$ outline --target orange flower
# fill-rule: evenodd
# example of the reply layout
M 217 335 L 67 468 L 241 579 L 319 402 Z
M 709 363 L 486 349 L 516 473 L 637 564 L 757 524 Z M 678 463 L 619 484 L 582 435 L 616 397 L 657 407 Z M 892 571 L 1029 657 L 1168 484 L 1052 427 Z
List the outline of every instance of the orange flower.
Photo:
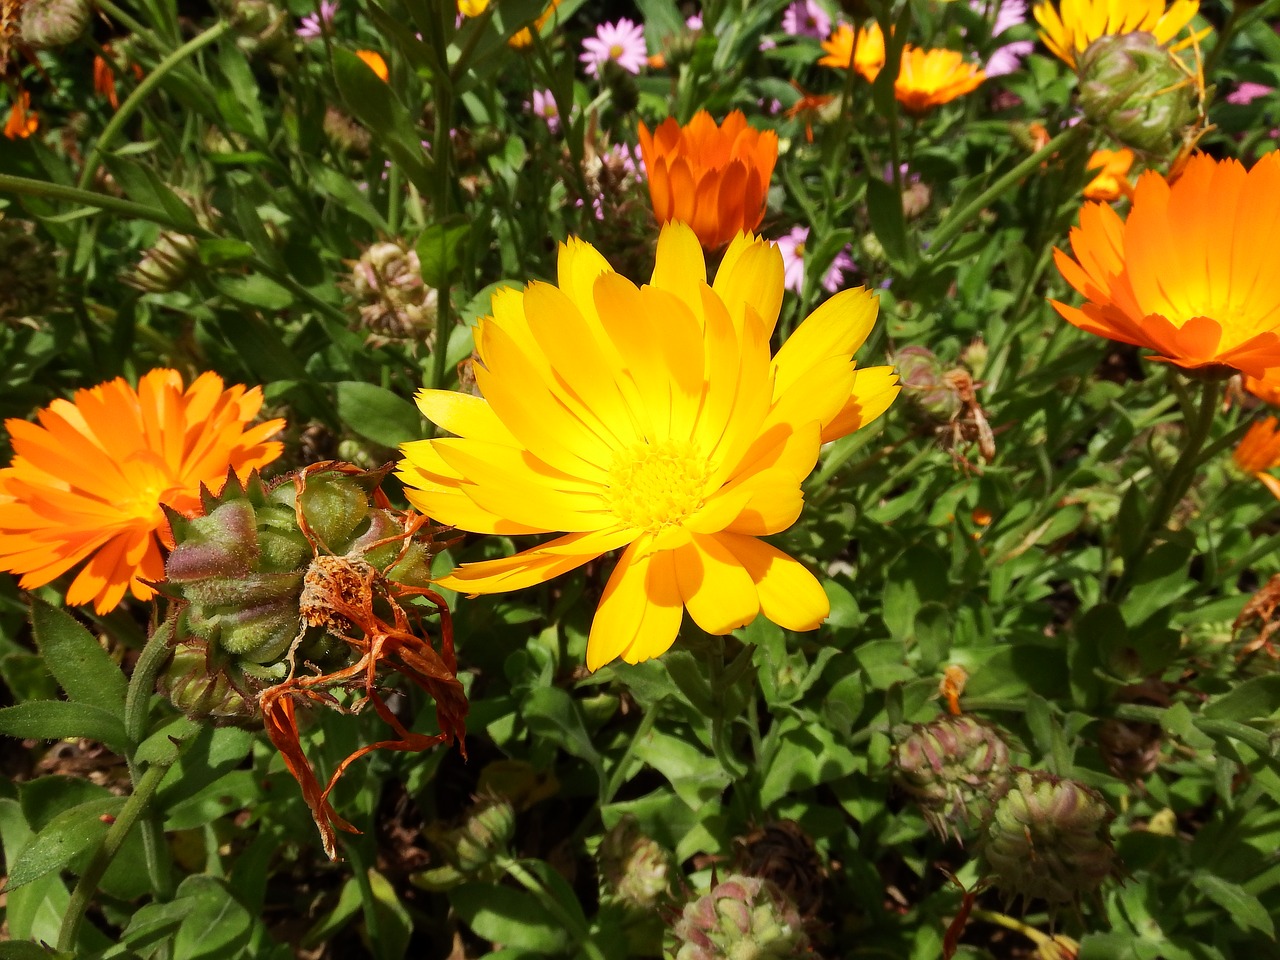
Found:
M 1266 472 L 1280 465 L 1280 430 L 1277 430 L 1277 418 L 1268 416 L 1265 420 L 1253 424 L 1239 444 L 1233 454 L 1233 461 L 1241 470 L 1252 474 L 1267 487 L 1271 493 L 1280 499 L 1280 479 Z
M 1091 333 L 1155 350 L 1158 359 L 1191 369 L 1219 365 L 1234 367 L 1255 378 L 1280 365 L 1280 276 L 1274 268 L 1275 251 L 1280 248 L 1280 153 L 1264 155 L 1249 172 L 1236 160 L 1217 161 L 1206 155 L 1193 156 L 1181 177 L 1172 185 L 1152 170 L 1139 177 L 1127 221 L 1106 204 L 1090 203 L 1081 208 L 1080 226 L 1071 230 L 1070 241 L 1075 259 L 1056 249 L 1054 258 L 1063 277 L 1087 299 L 1080 309 L 1051 300 L 1065 320 Z
M 737 234 L 754 231 L 763 218 L 769 181 L 778 156 L 778 137 L 773 131 L 759 131 L 749 125 L 741 111 L 733 111 L 719 127 L 706 111 L 699 111 L 690 123 L 682 128 L 673 117 L 666 120 L 651 134 L 642 122 L 639 127 L 640 147 L 648 178 L 651 199 L 659 225 L 675 220 L 689 224 L 704 247 L 710 250 L 724 245 Z
M 355 55 L 361 59 L 384 83 L 389 81 L 389 72 L 388 67 L 384 59 L 379 53 L 369 50 L 356 50 Z
M 1132 194 L 1133 189 L 1127 178 L 1135 158 L 1133 152 L 1125 147 L 1117 151 L 1097 150 L 1090 157 L 1086 170 L 1100 170 L 1097 176 L 1084 187 L 1083 194 L 1087 200 L 1110 202 Z
M 38 114 L 30 110 L 30 93 L 24 90 L 16 95 L 4 128 L 4 136 L 10 140 L 17 139 L 25 139 L 37 131 L 39 125 Z
M 516 32 L 508 41 L 509 46 L 516 48 L 525 48 L 532 44 L 531 28 L 540 32 L 556 11 L 562 0 L 551 0 L 540 16 L 534 21 L 532 28 L 526 27 Z
M 895 82 L 895 97 L 909 113 L 920 115 L 935 107 L 949 102 L 976 89 L 986 79 L 983 70 L 965 61 L 959 52 L 947 49 L 920 49 L 909 45 L 903 48 L 899 74 Z
M 155 591 L 147 584 L 165 579 L 160 544 L 173 545 L 163 506 L 188 515 L 199 513 L 201 487 L 220 492 L 230 468 L 242 477 L 278 458 L 283 445 L 266 440 L 285 424 L 281 419 L 244 429 L 263 403 L 260 389 L 237 386 L 224 390 L 222 378 L 207 372 L 184 391 L 179 372 L 159 368 L 142 376 L 136 391 L 122 377 L 77 393 L 73 402 L 58 399 L 37 414 L 40 424 L 14 419 L 6 421 L 15 455 L 11 465 L 0 470 L 0 570 L 22 574 L 21 586 L 27 590 L 46 584 L 87 559 L 66 593 L 69 605 L 93 603 L 99 614 L 115 609 L 128 588 L 137 599 L 148 600 Z
M 828 40 L 820 43 L 827 55 L 819 59 L 818 64 L 847 70 L 852 59 L 854 69 L 869 82 L 874 82 L 885 62 L 886 54 L 884 35 L 878 23 L 872 22 L 869 27 L 860 28 L 856 34 L 849 24 L 840 24 Z
M 113 110 L 119 108 L 119 101 L 113 66 L 102 55 L 95 55 L 93 63 L 93 86 L 95 91 L 101 95 L 106 97 Z M 137 63 L 130 65 L 131 71 L 138 80 L 143 79 L 143 71 Z M 105 53 L 111 54 L 110 45 L 105 45 L 103 49 Z
M 1280 368 L 1268 370 L 1264 376 L 1260 378 L 1249 376 L 1244 377 L 1244 389 L 1269 405 L 1280 407 Z
M 835 99 L 833 95 L 815 94 L 806 91 L 793 79 L 790 84 L 800 93 L 801 97 L 798 101 L 786 110 L 785 115 L 788 119 L 803 119 L 805 134 L 807 143 L 814 143 L 813 124 L 815 120 L 820 120 L 824 109 Z

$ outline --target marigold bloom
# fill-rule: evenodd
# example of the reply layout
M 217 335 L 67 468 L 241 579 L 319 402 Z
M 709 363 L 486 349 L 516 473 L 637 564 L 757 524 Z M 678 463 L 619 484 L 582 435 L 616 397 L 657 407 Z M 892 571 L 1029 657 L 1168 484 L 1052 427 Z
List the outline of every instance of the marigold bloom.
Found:
M 1116 151 L 1104 150 L 1096 150 L 1091 156 L 1086 167 L 1088 171 L 1099 171 L 1095 178 L 1086 185 L 1083 191 L 1084 197 L 1089 200 L 1104 202 L 1110 202 L 1132 194 L 1133 189 L 1127 178 L 1135 158 L 1133 152 L 1125 147 Z
M 639 142 L 656 219 L 661 224 L 676 220 L 689 224 L 706 249 L 715 249 L 730 241 L 737 233 L 755 230 L 763 218 L 769 182 L 778 156 L 778 137 L 773 131 L 760 131 L 750 126 L 741 111 L 733 111 L 719 127 L 706 111 L 700 111 L 682 128 L 674 118 L 668 118 L 651 133 L 642 121 L 639 126 Z
M 1244 377 L 1244 389 L 1248 392 L 1269 405 L 1280 407 L 1280 368 L 1267 371 L 1266 375 L 1260 378 L 1249 376 Z
M 369 50 L 356 50 L 355 55 L 361 60 L 385 83 L 389 81 L 389 70 L 384 58 L 380 54 L 375 51 Z
M 1070 242 L 1075 258 L 1055 249 L 1055 259 L 1062 276 L 1087 299 L 1080 309 L 1051 301 L 1069 323 L 1101 336 L 1155 350 L 1158 359 L 1189 368 L 1226 364 L 1258 378 L 1269 368 L 1280 366 L 1280 275 L 1275 272 L 1275 251 L 1280 248 L 1280 154 L 1267 154 L 1248 172 L 1235 160 L 1216 161 L 1207 155 L 1195 155 L 1174 185 L 1152 170 L 1139 177 L 1127 221 L 1106 204 L 1090 203 L 1082 208 L 1079 227 L 1071 229 Z
M 555 13 L 560 4 L 561 0 L 552 0 L 531 26 L 523 28 L 511 36 L 508 41 L 509 46 L 519 49 L 532 45 L 532 30 L 540 32 Z
M 848 70 L 851 60 L 855 70 L 870 82 L 874 82 L 885 62 L 886 52 L 884 35 L 878 24 L 873 22 L 867 27 L 860 28 L 856 33 L 851 25 L 843 23 L 838 26 L 829 39 L 820 43 L 826 55 L 818 60 L 818 64 Z
M 976 89 L 986 78 L 984 71 L 978 67 L 965 61 L 959 52 L 947 49 L 921 49 L 907 45 L 902 52 L 899 75 L 895 81 L 895 97 L 909 113 L 922 114 L 935 107 L 949 102 Z
M 30 110 L 30 95 L 28 91 L 22 90 L 16 94 L 3 130 L 6 139 L 26 139 L 37 131 L 39 126 L 38 114 Z
M 261 389 L 225 388 L 219 376 L 206 372 L 184 391 L 180 373 L 160 368 L 142 376 L 136 391 L 122 377 L 76 393 L 74 401 L 58 399 L 38 413 L 39 424 L 13 419 L 5 422 L 16 454 L 11 465 L 0 470 L 0 570 L 22 574 L 21 586 L 28 590 L 47 583 L 88 559 L 68 589 L 66 599 L 72 606 L 93 602 L 99 614 L 117 607 L 127 588 L 141 601 L 155 593 L 147 583 L 165 579 L 160 544 L 173 545 L 162 505 L 185 515 L 199 511 L 201 486 L 220 492 L 230 468 L 242 477 L 278 458 L 283 445 L 266 440 L 285 424 L 278 419 L 245 429 L 262 404 Z
M 490 0 L 457 0 L 457 5 L 459 14 L 465 17 L 475 17 L 481 14 L 488 8 Z
M 1275 497 L 1280 498 L 1280 479 L 1266 472 L 1280 465 L 1280 432 L 1277 428 L 1277 417 L 1269 417 L 1252 425 L 1233 453 L 1233 461 L 1242 471 L 1253 474 Z
M 800 563 L 757 538 L 788 529 L 802 510 L 801 482 L 814 467 L 821 443 L 847 434 L 882 414 L 899 390 L 891 367 L 856 369 L 851 357 L 875 323 L 876 298 L 862 288 L 836 294 L 803 322 L 772 359 L 768 347 L 783 297 L 783 262 L 775 246 L 748 234 L 729 245 L 712 285 L 708 285 L 698 240 L 686 223 L 671 223 L 661 231 L 651 284 L 640 288 L 616 273 L 593 247 L 575 238 L 560 247 L 557 283 L 499 292 L 476 330 L 478 396 L 424 389 L 417 402 L 427 418 L 458 437 L 405 444 L 400 475 L 410 502 L 441 522 L 471 531 L 505 535 L 567 533 L 515 556 L 463 565 L 438 583 L 470 595 L 521 589 L 566 573 L 611 550 L 625 549 L 605 588 L 588 640 L 587 665 L 593 670 L 619 657 L 633 663 L 662 654 L 675 639 L 686 607 L 699 628 L 720 635 L 749 623 L 760 613 L 789 630 L 816 629 L 830 610 L 820 583 Z
M 1045 0 L 1034 7 L 1033 15 L 1042 28 L 1039 35 L 1047 48 L 1074 69 L 1076 55 L 1102 36 L 1141 32 L 1152 33 L 1160 44 L 1168 44 L 1188 25 L 1198 12 L 1199 0 L 1176 0 L 1166 9 L 1165 0 L 1061 0 L 1059 7 L 1051 0 Z

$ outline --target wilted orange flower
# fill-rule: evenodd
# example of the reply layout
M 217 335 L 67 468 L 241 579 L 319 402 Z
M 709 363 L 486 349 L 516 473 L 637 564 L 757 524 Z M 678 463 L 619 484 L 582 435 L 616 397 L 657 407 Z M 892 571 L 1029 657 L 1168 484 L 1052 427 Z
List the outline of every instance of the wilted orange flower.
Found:
M 853 360 L 877 318 L 876 298 L 863 288 L 837 293 L 800 324 L 772 358 L 769 345 L 783 300 L 783 261 L 775 245 L 741 234 L 727 248 L 713 282 L 707 283 L 704 256 L 690 227 L 676 221 L 661 230 L 651 284 L 640 288 L 616 273 L 593 247 L 574 238 L 560 248 L 557 287 L 543 282 L 498 292 L 476 331 L 478 396 L 426 389 L 417 398 L 424 415 L 455 437 L 406 444 L 400 473 L 410 502 L 440 522 L 483 534 L 564 534 L 516 555 L 461 566 L 438 584 L 470 595 L 503 592 L 543 583 L 616 549 L 623 549 L 597 609 L 588 639 L 587 666 L 593 670 L 619 657 L 631 663 L 658 656 L 675 641 L 685 609 L 703 631 L 723 635 L 763 615 L 790 630 L 814 630 L 830 612 L 823 586 L 802 564 L 761 539 L 791 527 L 802 511 L 802 483 L 816 463 L 821 444 L 853 432 L 882 414 L 900 390 L 891 367 L 859 368 Z
M 201 485 L 219 492 L 231 468 L 241 477 L 279 457 L 283 445 L 266 440 L 285 424 L 278 419 L 245 429 L 262 404 L 261 390 L 235 386 L 225 390 L 220 376 L 204 373 L 185 391 L 178 371 L 157 368 L 142 376 L 136 391 L 122 377 L 77 393 L 73 402 L 58 399 L 37 414 L 40 424 L 14 419 L 6 421 L 15 455 L 11 465 L 0 470 L 0 570 L 22 574 L 21 586 L 27 590 L 47 583 L 88 559 L 68 589 L 65 601 L 75 606 L 93 602 L 99 614 L 117 607 L 127 588 L 139 600 L 148 600 L 155 592 L 147 583 L 165 579 L 160 544 L 173 545 L 162 506 L 189 515 L 199 510 Z
M 829 39 L 820 43 L 826 55 L 818 60 L 818 64 L 847 70 L 852 59 L 855 70 L 869 82 L 874 82 L 886 60 L 886 52 L 884 35 L 878 23 L 873 22 L 867 27 L 860 28 L 856 33 L 851 25 L 843 23 L 838 26 Z
M 1141 32 L 1152 33 L 1160 44 L 1169 44 L 1195 16 L 1199 8 L 1199 0 L 1175 0 L 1166 10 L 1166 0 L 1061 0 L 1057 7 L 1052 0 L 1045 0 L 1034 7 L 1033 15 L 1041 27 L 1040 37 L 1048 49 L 1071 67 L 1075 67 L 1075 57 L 1094 41 L 1104 36 Z M 1175 50 L 1188 44 L 1189 40 L 1170 47 Z
M 118 109 L 119 101 L 114 71 L 111 64 L 101 55 L 95 55 L 93 63 L 93 85 L 96 92 L 106 97 L 112 109 Z M 140 80 L 144 77 L 140 66 L 135 63 L 130 65 L 131 70 L 136 78 Z M 104 52 L 109 54 L 111 50 L 110 45 L 103 45 Z
M 985 72 L 980 68 L 965 61 L 959 52 L 947 49 L 920 49 L 908 45 L 903 48 L 899 74 L 895 82 L 895 97 L 909 113 L 922 114 L 935 107 L 949 102 L 976 89 L 985 79 Z
M 24 139 L 35 133 L 39 126 L 38 114 L 30 110 L 30 93 L 23 89 L 16 94 L 4 128 L 4 136 L 10 140 L 17 139 Z
M 1101 149 L 1093 152 L 1085 169 L 1090 171 L 1099 170 L 1097 176 L 1084 187 L 1083 194 L 1086 199 L 1103 202 L 1111 202 L 1123 196 L 1131 196 L 1133 189 L 1127 177 L 1135 159 L 1134 153 L 1126 147 L 1116 151 Z
M 512 48 L 524 48 L 532 44 L 532 37 L 531 30 L 541 31 L 559 7 L 561 0 L 551 0 L 542 13 L 534 22 L 531 28 L 525 27 L 513 34 L 508 43 Z M 489 0 L 482 0 L 486 5 Z
M 1079 227 L 1071 229 L 1070 244 L 1076 259 L 1057 249 L 1054 258 L 1063 277 L 1087 299 L 1080 309 L 1051 300 L 1066 321 L 1095 334 L 1157 351 L 1157 358 L 1189 369 L 1223 364 L 1259 378 L 1269 368 L 1280 366 L 1280 274 L 1275 269 L 1275 251 L 1280 248 L 1280 153 L 1263 156 L 1249 172 L 1236 160 L 1217 161 L 1206 155 L 1193 156 L 1181 177 L 1172 185 L 1152 170 L 1139 177 L 1127 221 L 1106 204 L 1088 203 L 1081 210 Z
M 1280 465 L 1280 432 L 1277 428 L 1277 417 L 1267 417 L 1264 421 L 1254 422 L 1233 453 L 1234 463 L 1243 471 L 1254 474 L 1276 497 L 1280 499 L 1280 479 L 1266 472 Z
M 822 112 L 834 99 L 834 95 L 814 94 L 806 91 L 793 79 L 790 84 L 801 94 L 800 99 L 785 111 L 785 116 L 789 119 L 803 118 L 806 142 L 813 143 L 813 124 L 815 120 L 821 119 Z
M 389 81 L 389 69 L 383 57 L 377 52 L 370 50 L 356 50 L 355 55 L 361 59 L 384 83 Z
M 713 250 L 727 243 L 737 234 L 754 230 L 763 218 L 768 187 L 778 154 L 777 133 L 752 128 L 741 111 L 733 111 L 719 127 L 706 111 L 700 111 L 682 128 L 673 117 L 666 120 L 651 134 L 642 121 L 639 126 L 639 139 L 655 216 L 659 224 L 677 221 L 689 224 L 704 247 Z

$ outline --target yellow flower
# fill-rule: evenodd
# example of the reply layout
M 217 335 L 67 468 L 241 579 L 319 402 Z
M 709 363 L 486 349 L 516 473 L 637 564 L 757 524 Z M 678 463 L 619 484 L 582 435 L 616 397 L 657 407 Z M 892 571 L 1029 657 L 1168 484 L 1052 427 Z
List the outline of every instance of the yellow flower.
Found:
M 469 17 L 474 17 L 478 16 L 486 10 L 489 5 L 490 0 L 458 0 L 457 5 L 458 11 L 462 16 Z
M 1165 0 L 1062 0 L 1057 8 L 1052 0 L 1045 0 L 1034 7 L 1033 13 L 1041 28 L 1040 37 L 1049 50 L 1071 67 L 1075 67 L 1075 57 L 1094 41 L 1103 36 L 1140 32 L 1152 33 L 1160 44 L 1168 44 L 1188 25 L 1198 12 L 1199 0 L 1176 0 L 1166 9 Z M 1172 48 L 1177 49 L 1186 44 L 1179 44 Z
M 1159 359 L 1187 368 L 1231 366 L 1255 378 L 1280 365 L 1280 276 L 1275 269 L 1275 251 L 1280 248 L 1280 152 L 1265 155 L 1248 172 L 1237 160 L 1216 161 L 1208 155 L 1193 156 L 1181 177 L 1172 184 L 1152 170 L 1139 177 L 1127 220 L 1103 203 L 1087 203 L 1080 212 L 1080 225 L 1069 233 L 1074 258 L 1056 249 L 1055 261 L 1064 278 L 1087 299 L 1080 309 L 1051 301 L 1065 320 L 1091 333 L 1158 351 Z
M 551 0 L 542 13 L 534 22 L 532 26 L 523 28 L 511 36 L 507 43 L 512 47 L 519 49 L 532 45 L 532 37 L 531 30 L 541 31 L 555 13 L 562 0 Z
M 869 27 L 860 28 L 855 35 L 853 27 L 846 23 L 841 23 L 827 40 L 820 43 L 826 55 L 818 60 L 818 64 L 847 70 L 852 59 L 855 70 L 870 82 L 874 82 L 885 62 L 886 56 L 885 40 L 878 23 L 872 22 Z
M 1280 498 L 1280 480 L 1267 472 L 1280 464 L 1280 431 L 1275 417 L 1269 417 L 1252 425 L 1233 453 L 1233 461 L 1242 471 L 1253 474 L 1275 497 Z
M 12 465 L 0 470 L 0 570 L 22 574 L 21 586 L 27 590 L 46 584 L 82 561 L 89 560 L 67 590 L 66 601 L 74 606 L 93 602 L 99 614 L 115 608 L 128 588 L 137 599 L 147 600 L 155 593 L 148 583 L 165 579 L 160 543 L 173 544 L 162 506 L 189 515 L 199 512 L 201 486 L 218 493 L 232 468 L 241 478 L 278 457 L 283 445 L 266 439 L 285 425 L 280 419 L 245 429 L 262 404 L 261 390 L 235 386 L 225 390 L 218 375 L 206 372 L 184 391 L 179 372 L 157 368 L 142 376 L 136 391 L 121 378 L 76 393 L 74 402 L 59 399 L 38 413 L 39 424 L 13 419 L 6 421 L 15 453 Z
M 422 390 L 417 403 L 428 419 L 457 437 L 405 444 L 400 475 L 411 503 L 442 523 L 485 534 L 566 534 L 508 558 L 465 564 L 438 583 L 469 595 L 520 589 L 547 581 L 614 549 L 625 548 L 606 586 L 590 632 L 586 664 L 593 670 L 619 657 L 635 663 L 665 652 L 677 636 L 684 608 L 706 632 L 723 635 L 762 614 L 787 629 L 814 630 L 830 611 L 823 588 L 803 565 L 758 538 L 788 529 L 802 512 L 801 482 L 814 467 L 821 443 L 845 435 L 881 415 L 899 391 L 891 367 L 856 369 L 852 357 L 874 324 L 877 300 L 863 288 L 839 293 L 813 313 L 771 359 L 768 347 L 783 297 L 783 259 L 775 246 L 745 234 L 732 241 L 710 286 L 697 236 L 688 225 L 675 221 L 662 229 L 651 284 L 640 288 L 616 273 L 592 246 L 575 238 L 560 247 L 557 285 L 535 282 L 522 291 L 500 290 L 476 331 L 476 381 L 483 398 L 441 390 Z
M 1110 202 L 1132 194 L 1133 189 L 1127 178 L 1135 158 L 1133 151 L 1123 147 L 1118 152 L 1102 149 L 1094 151 L 1085 167 L 1087 171 L 1099 170 L 1098 174 L 1084 187 L 1083 194 L 1086 199 L 1095 201 Z
M 389 81 L 389 70 L 384 58 L 374 50 L 355 50 L 355 55 L 361 60 L 385 83 Z
M 922 114 L 932 108 L 949 102 L 976 89 L 985 79 L 985 71 L 965 61 L 959 52 L 946 49 L 922 49 L 906 45 L 902 52 L 899 74 L 895 81 L 895 97 L 909 113 Z

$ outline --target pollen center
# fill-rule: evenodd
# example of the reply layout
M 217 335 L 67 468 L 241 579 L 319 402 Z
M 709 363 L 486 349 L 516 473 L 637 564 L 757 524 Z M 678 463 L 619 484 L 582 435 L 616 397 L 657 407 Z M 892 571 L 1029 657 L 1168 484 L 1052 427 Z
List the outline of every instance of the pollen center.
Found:
M 621 44 L 615 43 L 609 47 L 609 59 L 616 60 L 620 59 L 624 52 L 624 48 Z
M 617 452 L 610 470 L 608 496 L 612 510 L 620 521 L 637 529 L 655 533 L 665 526 L 677 525 L 703 507 L 705 486 L 710 466 L 690 441 L 668 440 L 657 444 L 638 444 Z

